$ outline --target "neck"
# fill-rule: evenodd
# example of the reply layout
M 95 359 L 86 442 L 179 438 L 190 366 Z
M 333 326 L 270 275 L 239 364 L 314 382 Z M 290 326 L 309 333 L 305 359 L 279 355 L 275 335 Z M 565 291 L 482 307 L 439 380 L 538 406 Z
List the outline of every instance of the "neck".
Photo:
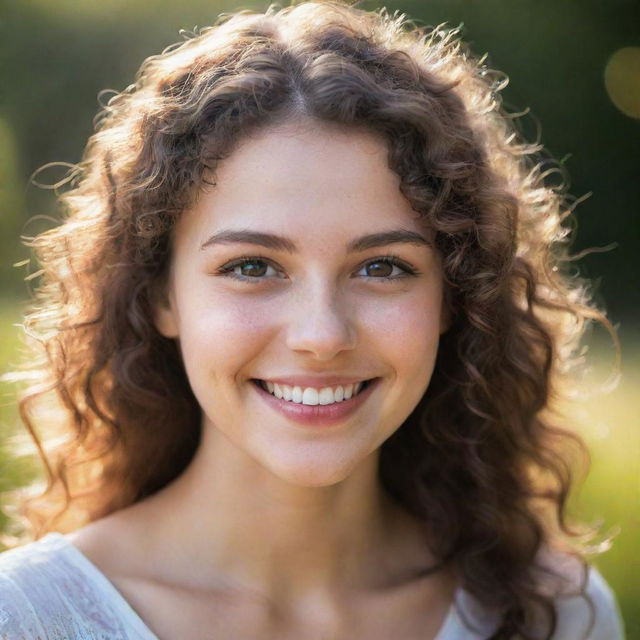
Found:
M 378 450 L 365 459 L 346 479 L 331 485 L 314 487 L 294 485 L 272 474 L 214 429 L 206 429 L 198 453 L 188 468 L 174 483 L 140 506 L 141 521 L 154 524 L 145 528 L 151 535 L 146 544 L 161 545 L 167 541 L 180 540 L 180 547 L 172 546 L 165 570 L 175 579 L 181 571 L 186 584 L 195 588 L 214 588 L 222 576 L 237 586 L 278 599 L 287 599 L 289 593 L 375 589 L 399 581 L 419 563 L 435 564 L 418 524 L 387 495 L 378 480 Z

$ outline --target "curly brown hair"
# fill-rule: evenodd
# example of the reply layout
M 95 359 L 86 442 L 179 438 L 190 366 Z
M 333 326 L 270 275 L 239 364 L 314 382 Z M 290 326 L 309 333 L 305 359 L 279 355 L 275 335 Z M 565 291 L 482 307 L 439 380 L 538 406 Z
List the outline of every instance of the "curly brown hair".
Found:
M 362 11 L 337 2 L 309 2 L 263 14 L 241 11 L 143 63 L 135 83 L 111 99 L 99 117 L 82 162 L 72 171 L 69 190 L 60 198 L 66 212 L 62 224 L 30 240 L 41 265 L 41 280 L 24 327 L 34 346 L 27 387 L 20 401 L 21 416 L 47 467 L 47 486 L 38 496 L 23 500 L 22 510 L 36 538 L 51 529 L 70 530 L 149 496 L 175 479 L 191 461 L 200 439 L 200 409 L 192 392 L 175 342 L 158 334 L 151 312 L 169 265 L 172 227 L 219 164 L 250 131 L 300 115 L 349 127 L 362 127 L 385 138 L 390 166 L 401 178 L 401 191 L 432 230 L 442 262 L 451 326 L 442 338 L 431 385 L 411 415 L 381 447 L 380 477 L 384 487 L 407 509 L 428 523 L 434 552 L 454 564 L 466 589 L 501 615 L 502 625 L 493 638 L 550 638 L 556 625 L 554 594 L 550 593 L 541 551 L 550 549 L 573 555 L 586 570 L 587 534 L 566 522 L 566 502 L 573 480 L 569 445 L 576 445 L 585 467 L 589 456 L 580 438 L 558 426 L 553 411 L 587 322 L 594 319 L 612 328 L 591 301 L 588 285 L 567 269 L 571 205 L 563 190 L 546 185 L 538 146 L 525 143 L 502 108 L 499 93 L 505 78 L 466 51 L 455 30 L 419 28 L 401 16 Z

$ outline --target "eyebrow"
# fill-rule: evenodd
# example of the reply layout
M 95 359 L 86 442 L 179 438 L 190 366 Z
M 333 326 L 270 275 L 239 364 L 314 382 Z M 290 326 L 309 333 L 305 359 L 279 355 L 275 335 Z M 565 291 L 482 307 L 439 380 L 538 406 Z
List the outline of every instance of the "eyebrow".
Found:
M 252 244 L 292 254 L 298 252 L 298 247 L 294 242 L 285 237 L 269 233 L 239 229 L 237 230 L 222 230 L 209 237 L 199 248 L 203 250 L 214 245 L 239 243 Z M 430 242 L 422 235 L 414 231 L 403 229 L 396 229 L 387 231 L 364 235 L 350 242 L 347 248 L 348 252 L 357 252 L 388 245 L 400 243 L 424 246 L 432 246 Z

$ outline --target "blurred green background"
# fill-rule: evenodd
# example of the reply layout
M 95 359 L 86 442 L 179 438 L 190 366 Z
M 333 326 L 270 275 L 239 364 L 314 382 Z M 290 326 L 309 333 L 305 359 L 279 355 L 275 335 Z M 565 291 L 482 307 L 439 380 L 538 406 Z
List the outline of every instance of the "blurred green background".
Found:
M 464 38 L 478 56 L 487 52 L 489 65 L 507 73 L 511 82 L 502 95 L 509 112 L 531 111 L 518 124 L 530 140 L 539 134 L 550 154 L 562 163 L 571 179 L 569 191 L 574 197 L 593 194 L 577 207 L 577 234 L 572 248 L 576 253 L 590 247 L 616 246 L 608 251 L 594 253 L 579 261 L 580 272 L 595 281 L 596 298 L 619 328 L 623 353 L 623 378 L 615 391 L 577 402 L 567 409 L 573 424 L 592 447 L 592 472 L 572 502 L 572 513 L 589 522 L 602 521 L 604 532 L 618 531 L 611 549 L 595 561 L 617 594 L 630 640 L 640 639 L 640 436 L 636 421 L 640 383 L 640 299 L 638 251 L 640 247 L 640 2 L 634 0 L 406 0 L 386 3 L 388 9 L 405 12 L 419 24 L 462 26 Z M 52 161 L 78 162 L 98 108 L 97 93 L 106 88 L 121 90 L 130 83 L 142 59 L 179 40 L 178 30 L 210 25 L 219 13 L 242 8 L 266 9 L 267 2 L 245 3 L 197 0 L 99 0 L 0 0 L 0 321 L 0 371 L 8 371 L 18 358 L 17 324 L 27 292 L 23 269 L 10 266 L 29 256 L 18 240 L 21 233 L 34 234 L 39 224 L 24 225 L 30 217 L 56 214 L 53 192 L 33 187 L 28 178 L 37 168 Z M 0 415 L 0 491 L 23 484 L 37 471 L 6 451 L 18 429 L 12 389 L 4 385 Z M 591 377 L 585 388 L 607 377 L 613 358 L 611 347 L 597 332 L 592 337 Z M 46 171 L 38 180 L 52 184 L 64 174 L 61 169 Z M 362 8 L 378 8 L 378 3 L 361 2 Z

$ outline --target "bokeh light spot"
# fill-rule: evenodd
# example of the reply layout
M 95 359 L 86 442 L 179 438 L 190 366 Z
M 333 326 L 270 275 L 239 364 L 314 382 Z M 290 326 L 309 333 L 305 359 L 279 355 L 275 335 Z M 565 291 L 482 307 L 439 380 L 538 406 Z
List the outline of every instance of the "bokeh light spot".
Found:
M 605 87 L 610 98 L 616 107 L 626 115 L 635 118 L 640 118 L 640 47 L 625 47 L 616 51 L 610 58 L 605 68 L 604 77 Z

